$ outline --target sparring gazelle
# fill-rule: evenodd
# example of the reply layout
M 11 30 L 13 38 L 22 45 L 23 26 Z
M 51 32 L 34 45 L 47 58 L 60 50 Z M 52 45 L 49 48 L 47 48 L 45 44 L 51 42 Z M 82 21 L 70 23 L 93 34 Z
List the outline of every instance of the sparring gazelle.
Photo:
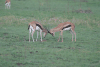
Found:
M 5 3 L 5 10 L 7 8 L 8 10 L 8 6 L 10 10 L 11 2 L 10 0 L 6 0 Z
M 69 22 L 63 22 L 65 23 L 61 23 L 56 27 L 52 29 L 51 29 L 49 33 L 53 36 L 56 34 L 54 33 L 60 31 L 58 42 L 59 42 L 60 38 L 60 35 L 62 37 L 62 41 L 60 42 L 63 42 L 63 31 L 69 30 L 72 35 L 72 42 L 73 40 L 73 35 L 75 35 L 75 42 L 76 40 L 76 34 L 74 30 L 75 29 L 75 25 L 73 23 Z
M 32 35 L 33 43 L 34 41 L 33 35 L 36 30 L 37 32 L 37 37 L 36 42 L 38 38 L 38 32 L 40 32 L 41 42 L 42 40 L 42 32 L 44 32 L 44 38 L 45 38 L 48 32 L 48 30 L 47 30 L 44 28 L 43 28 L 42 24 L 36 21 L 31 21 L 33 22 L 30 22 L 28 27 L 29 33 L 29 43 L 30 41 L 30 33 Z

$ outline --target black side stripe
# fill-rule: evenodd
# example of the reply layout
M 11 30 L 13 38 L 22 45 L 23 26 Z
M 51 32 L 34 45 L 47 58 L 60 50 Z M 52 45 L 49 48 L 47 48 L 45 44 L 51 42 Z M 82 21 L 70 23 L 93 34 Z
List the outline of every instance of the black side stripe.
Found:
M 29 31 L 30 26 L 29 24 L 28 29 Z
M 40 30 L 43 30 L 41 26 L 38 24 L 35 25 L 38 26 L 40 28 L 42 29 Z
M 67 26 L 62 28 L 62 30 L 66 28 L 71 27 L 71 25 L 69 25 Z

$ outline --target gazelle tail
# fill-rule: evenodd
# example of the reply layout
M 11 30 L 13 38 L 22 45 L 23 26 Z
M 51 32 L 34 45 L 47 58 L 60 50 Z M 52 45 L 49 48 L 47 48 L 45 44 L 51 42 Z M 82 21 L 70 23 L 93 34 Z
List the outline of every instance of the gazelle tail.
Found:
M 29 31 L 30 26 L 29 24 L 28 29 Z

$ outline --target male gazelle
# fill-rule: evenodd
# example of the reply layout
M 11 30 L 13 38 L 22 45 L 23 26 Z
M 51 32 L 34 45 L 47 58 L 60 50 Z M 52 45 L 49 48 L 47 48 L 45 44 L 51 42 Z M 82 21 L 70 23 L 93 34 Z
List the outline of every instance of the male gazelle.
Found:
M 56 27 L 52 29 L 51 29 L 49 33 L 52 34 L 53 37 L 55 35 L 55 31 L 56 32 L 60 31 L 58 42 L 59 42 L 60 38 L 61 35 L 62 38 L 62 43 L 63 41 L 63 31 L 69 30 L 72 35 L 72 42 L 73 40 L 73 35 L 75 35 L 75 42 L 76 40 L 76 34 L 74 30 L 75 29 L 75 25 L 73 23 L 69 22 L 63 22 L 65 23 L 61 23 Z
M 30 22 L 28 27 L 29 31 L 29 43 L 30 41 L 30 33 L 32 35 L 33 43 L 34 41 L 33 35 L 36 30 L 37 32 L 37 37 L 36 42 L 38 38 L 38 32 L 40 32 L 41 42 L 42 40 L 42 32 L 44 32 L 44 38 L 45 38 L 48 32 L 47 30 L 43 28 L 42 24 L 36 21 L 31 21 L 33 22 Z
M 10 0 L 6 0 L 5 3 L 5 10 L 7 8 L 8 10 L 8 6 L 10 10 L 11 2 Z

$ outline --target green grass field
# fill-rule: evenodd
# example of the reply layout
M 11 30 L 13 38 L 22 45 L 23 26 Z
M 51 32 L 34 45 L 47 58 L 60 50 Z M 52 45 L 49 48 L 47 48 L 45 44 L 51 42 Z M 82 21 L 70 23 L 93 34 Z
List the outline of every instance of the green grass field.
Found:
M 5 9 L 4 0 L 1 0 L 0 3 L 0 67 L 100 67 L 100 0 L 28 0 L 11 0 L 11 9 Z M 64 42 L 57 42 L 57 40 L 59 36 L 59 32 L 54 33 L 57 35 L 54 37 L 53 37 L 49 34 L 45 37 L 47 38 L 43 38 L 44 42 L 40 42 L 40 40 L 39 38 L 37 42 L 32 42 L 32 38 L 30 43 L 29 40 L 28 42 L 29 38 L 28 23 L 32 21 L 37 21 L 41 23 L 44 27 L 53 28 L 59 24 L 60 23 L 64 22 L 69 21 L 75 24 L 75 29 L 77 41 L 75 42 L 73 41 L 72 43 L 71 38 L 71 33 L 70 35 L 69 31 L 64 31 L 63 35 L 64 39 Z M 83 10 L 83 11 L 87 10 L 91 10 L 91 13 L 88 13 L 74 12 L 78 10 Z M 36 33 L 35 31 L 34 38 L 36 38 Z M 57 21 L 51 20 L 52 19 L 57 19 Z

